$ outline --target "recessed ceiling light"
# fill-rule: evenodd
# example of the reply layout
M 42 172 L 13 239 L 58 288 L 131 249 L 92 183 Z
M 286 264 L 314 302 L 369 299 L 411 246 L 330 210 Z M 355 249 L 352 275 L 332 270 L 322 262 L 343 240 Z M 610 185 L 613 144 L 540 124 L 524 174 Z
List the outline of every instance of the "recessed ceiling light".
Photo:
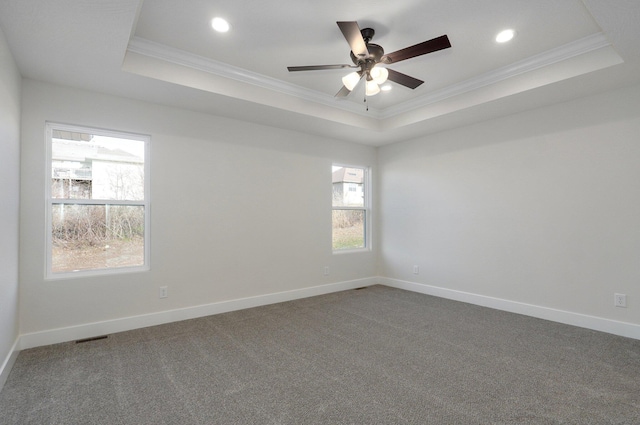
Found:
M 496 42 L 500 43 L 504 43 L 509 41 L 512 40 L 516 33 L 515 30 L 509 29 L 508 29 L 499 33 L 496 37 Z
M 381 90 L 386 92 L 392 90 L 392 86 L 387 84 L 388 85 L 385 85 L 381 86 Z
M 230 26 L 228 22 L 224 19 L 220 17 L 216 17 L 211 20 L 211 25 L 214 30 L 218 32 L 228 32 L 230 28 Z

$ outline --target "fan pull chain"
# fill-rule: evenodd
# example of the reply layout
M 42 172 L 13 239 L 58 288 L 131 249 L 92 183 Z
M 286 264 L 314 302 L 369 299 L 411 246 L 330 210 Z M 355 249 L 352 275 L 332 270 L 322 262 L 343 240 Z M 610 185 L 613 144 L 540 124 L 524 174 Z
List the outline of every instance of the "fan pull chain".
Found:
M 364 102 L 366 106 L 366 110 L 367 112 L 369 111 L 369 107 L 367 101 L 366 93 L 365 93 L 363 102 Z

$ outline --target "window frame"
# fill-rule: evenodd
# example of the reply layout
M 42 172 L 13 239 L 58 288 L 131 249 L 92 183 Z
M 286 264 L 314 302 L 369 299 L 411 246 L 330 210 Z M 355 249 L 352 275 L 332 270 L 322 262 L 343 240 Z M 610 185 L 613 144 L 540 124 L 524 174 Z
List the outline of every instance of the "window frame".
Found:
M 142 134 L 86 126 L 45 122 L 45 153 L 46 157 L 45 164 L 45 231 L 46 235 L 45 250 L 45 280 L 66 279 L 76 277 L 96 276 L 138 272 L 150 270 L 150 225 L 151 221 L 150 182 L 150 144 L 151 136 Z M 144 199 L 136 201 L 124 200 L 52 198 L 52 154 L 53 130 L 58 130 L 139 141 L 144 143 L 144 163 L 143 167 L 144 179 Z M 136 266 L 130 266 L 59 272 L 53 272 L 52 222 L 53 210 L 53 205 L 89 205 L 104 206 L 108 205 L 121 206 L 141 206 L 144 210 L 144 235 L 143 239 L 144 247 L 144 264 Z
M 371 238 L 372 228 L 372 216 L 371 207 L 372 203 L 371 176 L 371 167 L 362 165 L 358 165 L 337 163 L 332 163 L 332 171 L 333 167 L 354 168 L 363 170 L 363 193 L 364 199 L 363 206 L 333 206 L 333 183 L 331 183 L 331 211 L 333 216 L 333 211 L 340 210 L 348 210 L 363 211 L 364 217 L 364 247 L 360 248 L 351 248 L 333 249 L 333 217 L 332 219 L 332 242 L 331 246 L 333 254 L 339 255 L 343 254 L 363 252 L 368 252 L 372 250 Z

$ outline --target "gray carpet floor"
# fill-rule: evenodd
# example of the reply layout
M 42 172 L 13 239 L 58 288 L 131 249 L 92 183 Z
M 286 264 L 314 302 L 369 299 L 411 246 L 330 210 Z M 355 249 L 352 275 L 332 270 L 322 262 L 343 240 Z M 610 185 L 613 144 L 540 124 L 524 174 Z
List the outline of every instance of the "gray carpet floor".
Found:
M 0 395 L 0 424 L 387 424 L 640 424 L 640 341 L 381 286 L 365 288 L 110 335 L 107 339 L 83 343 L 66 343 L 22 351 Z

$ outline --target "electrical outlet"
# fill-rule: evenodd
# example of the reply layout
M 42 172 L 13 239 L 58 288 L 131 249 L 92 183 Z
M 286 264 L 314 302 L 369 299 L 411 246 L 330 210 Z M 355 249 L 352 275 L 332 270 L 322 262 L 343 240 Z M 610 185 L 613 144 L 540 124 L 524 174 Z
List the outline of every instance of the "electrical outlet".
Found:
M 329 276 L 330 272 L 329 266 L 325 266 L 323 272 L 324 276 Z
M 626 300 L 626 296 L 625 294 L 621 294 L 615 293 L 614 296 L 614 306 L 626 308 L 627 307 Z
M 159 298 L 167 298 L 168 296 L 168 286 L 163 286 L 159 288 Z
M 419 267 L 418 265 L 414 265 L 413 268 L 413 274 L 418 275 L 419 273 Z

